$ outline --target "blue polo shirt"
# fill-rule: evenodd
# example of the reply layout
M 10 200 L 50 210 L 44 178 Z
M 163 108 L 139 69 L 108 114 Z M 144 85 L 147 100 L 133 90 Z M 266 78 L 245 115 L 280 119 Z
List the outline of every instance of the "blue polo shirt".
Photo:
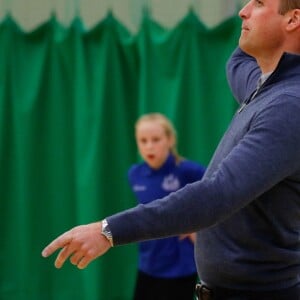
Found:
M 155 170 L 148 166 L 145 162 L 133 165 L 129 170 L 128 175 L 130 185 L 137 199 L 140 204 L 145 204 L 164 197 L 169 194 L 185 186 L 186 184 L 200 180 L 204 174 L 205 168 L 197 163 L 187 160 L 183 160 L 176 164 L 174 156 L 170 154 L 166 161 L 160 169 Z M 179 240 L 178 236 L 173 237 L 147 241 L 139 243 L 139 259 L 138 266 L 139 270 L 144 272 L 151 276 L 163 278 L 173 278 L 187 276 L 196 273 L 196 268 L 194 260 L 194 246 L 189 239 Z M 180 220 L 175 221 L 180 223 Z M 160 222 L 160 220 L 155 221 Z

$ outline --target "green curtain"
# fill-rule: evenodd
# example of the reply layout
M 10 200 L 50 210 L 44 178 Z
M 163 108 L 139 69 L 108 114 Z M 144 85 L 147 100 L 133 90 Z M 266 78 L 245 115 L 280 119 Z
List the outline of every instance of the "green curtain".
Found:
M 68 28 L 64 28 L 54 16 L 48 21 L 31 32 L 24 32 L 9 15 L 0 24 L 0 186 L 1 191 L 0 212 L 1 216 L 0 279 L 0 300 L 7 300 L 100 300 L 131 300 L 136 271 L 136 244 L 117 247 L 95 261 L 86 270 L 79 270 L 67 262 L 63 269 L 58 270 L 53 267 L 54 257 L 43 259 L 40 254 L 44 246 L 59 234 L 74 226 L 99 220 L 106 216 L 135 205 L 135 200 L 127 182 L 127 169 L 139 159 L 134 139 L 134 122 L 139 115 L 146 112 L 158 111 L 164 113 L 174 121 L 179 135 L 179 152 L 183 155 L 206 165 L 237 107 L 228 87 L 225 74 L 225 63 L 238 42 L 240 22 L 234 17 L 211 29 L 206 28 L 191 10 L 173 29 L 162 28 L 146 14 L 138 32 L 134 34 L 129 32 L 111 13 L 91 30 L 85 30 L 80 19 L 76 18 Z

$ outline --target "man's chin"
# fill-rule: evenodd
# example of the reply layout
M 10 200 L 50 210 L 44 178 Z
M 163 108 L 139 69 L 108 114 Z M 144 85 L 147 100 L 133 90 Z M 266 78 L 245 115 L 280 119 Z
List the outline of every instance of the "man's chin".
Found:
M 251 49 L 252 48 L 248 46 L 250 45 L 246 45 L 248 44 L 240 38 L 239 42 L 239 46 L 242 51 L 251 56 L 252 56 Z

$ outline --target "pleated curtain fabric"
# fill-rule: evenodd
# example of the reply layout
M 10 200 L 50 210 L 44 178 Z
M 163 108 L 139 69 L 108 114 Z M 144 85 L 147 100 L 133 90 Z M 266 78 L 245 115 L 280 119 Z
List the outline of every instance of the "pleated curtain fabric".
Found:
M 206 165 L 237 107 L 228 87 L 225 72 L 225 64 L 238 42 L 240 23 L 234 16 L 213 28 L 206 28 L 194 13 L 190 12 L 172 29 L 163 28 L 146 13 L 138 32 L 133 34 L 111 13 L 93 28 L 86 31 L 78 17 L 67 29 L 53 17 L 31 32 L 26 32 L 9 16 L 0 23 L 0 223 L 0 300 L 130 300 L 135 280 L 136 268 L 136 245 L 117 247 L 82 271 L 78 270 L 68 262 L 63 269 L 57 270 L 53 267 L 54 257 L 43 259 L 40 254 L 43 247 L 59 234 L 76 225 L 100 220 L 104 217 L 135 205 L 135 200 L 127 181 L 127 169 L 139 159 L 134 138 L 134 123 L 141 114 L 155 111 L 166 114 L 175 123 L 178 133 L 180 154 Z

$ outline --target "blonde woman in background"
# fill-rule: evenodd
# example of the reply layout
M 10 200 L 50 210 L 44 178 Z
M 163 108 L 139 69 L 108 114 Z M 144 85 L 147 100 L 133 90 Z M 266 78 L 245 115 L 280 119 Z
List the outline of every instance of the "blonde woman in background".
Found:
M 155 200 L 163 197 L 181 188 L 187 184 L 201 179 L 205 171 L 204 167 L 197 163 L 186 159 L 179 155 L 176 148 L 177 136 L 173 125 L 167 117 L 159 113 L 150 113 L 142 116 L 137 120 L 135 128 L 135 134 L 137 146 L 143 161 L 134 165 L 129 169 L 128 176 L 130 185 L 137 199 L 139 204 L 146 204 Z M 189 235 L 177 236 L 160 239 L 141 242 L 138 245 L 139 252 L 138 271 L 135 291 L 134 300 L 174 300 L 178 299 L 193 300 L 195 285 L 197 278 L 197 272 L 194 260 L 194 255 L 193 234 Z M 175 220 L 177 223 L 181 220 Z

